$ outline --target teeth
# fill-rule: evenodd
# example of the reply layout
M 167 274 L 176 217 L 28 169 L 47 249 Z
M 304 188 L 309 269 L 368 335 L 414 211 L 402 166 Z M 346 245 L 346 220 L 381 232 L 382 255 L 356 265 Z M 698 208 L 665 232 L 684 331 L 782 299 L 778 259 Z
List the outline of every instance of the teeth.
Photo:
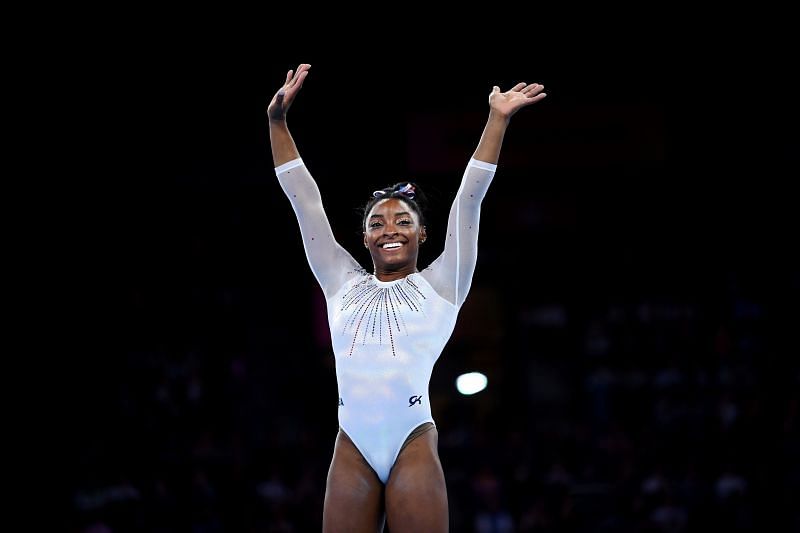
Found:
M 399 243 L 387 243 L 382 246 L 384 249 L 391 248 L 397 248 L 401 246 L 403 244 Z

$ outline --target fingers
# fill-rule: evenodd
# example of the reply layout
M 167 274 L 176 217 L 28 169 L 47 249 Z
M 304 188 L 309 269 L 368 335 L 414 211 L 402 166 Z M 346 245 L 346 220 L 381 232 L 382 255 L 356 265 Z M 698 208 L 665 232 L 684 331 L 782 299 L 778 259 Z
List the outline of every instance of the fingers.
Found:
M 537 83 L 528 84 L 521 82 L 512 87 L 509 92 L 521 92 L 527 96 L 532 96 L 537 94 L 543 90 L 544 86 Z
M 312 66 L 309 64 L 300 64 L 296 71 L 290 70 L 288 71 L 286 80 L 284 86 L 285 89 L 295 92 L 301 88 L 303 81 L 307 75 L 308 70 Z
M 533 99 L 538 95 L 542 95 L 546 96 L 547 95 L 541 91 L 545 90 L 543 85 L 534 83 L 527 86 L 521 92 L 529 99 Z M 537 101 L 542 98 L 539 98 L 533 101 Z
M 541 92 L 531 97 L 527 97 L 524 102 L 525 106 L 533 104 L 545 98 L 548 94 Z
M 296 84 L 299 78 L 309 70 L 311 65 L 309 64 L 300 64 L 297 69 L 294 75 L 294 77 L 292 81 Z
M 302 86 L 303 82 L 306 77 L 308 73 L 307 69 L 298 75 L 295 80 L 295 89 L 300 89 Z

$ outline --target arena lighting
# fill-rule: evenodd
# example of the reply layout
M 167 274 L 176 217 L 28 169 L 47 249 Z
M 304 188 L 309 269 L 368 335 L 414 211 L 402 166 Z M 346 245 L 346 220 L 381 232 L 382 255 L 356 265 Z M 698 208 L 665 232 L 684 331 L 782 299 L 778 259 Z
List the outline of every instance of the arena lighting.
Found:
M 456 381 L 456 389 L 463 395 L 472 395 L 477 393 L 486 388 L 488 381 L 487 377 L 483 374 L 478 372 L 470 372 L 459 376 Z

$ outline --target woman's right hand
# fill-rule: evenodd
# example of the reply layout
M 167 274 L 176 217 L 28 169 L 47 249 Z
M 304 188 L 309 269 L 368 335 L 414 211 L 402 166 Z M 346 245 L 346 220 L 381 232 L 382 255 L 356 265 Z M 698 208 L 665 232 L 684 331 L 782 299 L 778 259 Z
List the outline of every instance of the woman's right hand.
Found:
M 310 64 L 300 64 L 296 71 L 289 70 L 284 84 L 273 97 L 267 109 L 269 121 L 284 121 L 288 110 L 297 94 L 301 88 L 311 66 Z

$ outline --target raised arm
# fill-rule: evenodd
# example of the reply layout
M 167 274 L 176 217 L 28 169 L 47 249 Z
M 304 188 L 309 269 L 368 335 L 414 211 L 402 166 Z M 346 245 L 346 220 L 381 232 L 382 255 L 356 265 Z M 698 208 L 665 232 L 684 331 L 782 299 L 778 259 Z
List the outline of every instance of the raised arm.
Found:
M 309 64 L 301 64 L 296 71 L 288 71 L 285 83 L 272 98 L 267 111 L 269 122 L 270 141 L 275 171 L 281 187 L 290 201 L 298 220 L 307 259 L 314 275 L 327 297 L 333 296 L 343 284 L 348 274 L 361 268 L 359 264 L 336 242 L 323 207 L 319 189 L 302 160 L 286 122 L 287 112 L 303 84 L 310 68 Z
M 546 97 L 543 85 L 519 83 L 504 93 L 495 85 L 489 97 L 490 113 L 478 145 L 468 164 L 449 214 L 444 251 L 423 273 L 437 293 L 458 307 L 462 305 L 469 291 L 477 259 L 478 233 L 481 203 L 495 174 L 505 133 L 511 117 L 520 109 Z

